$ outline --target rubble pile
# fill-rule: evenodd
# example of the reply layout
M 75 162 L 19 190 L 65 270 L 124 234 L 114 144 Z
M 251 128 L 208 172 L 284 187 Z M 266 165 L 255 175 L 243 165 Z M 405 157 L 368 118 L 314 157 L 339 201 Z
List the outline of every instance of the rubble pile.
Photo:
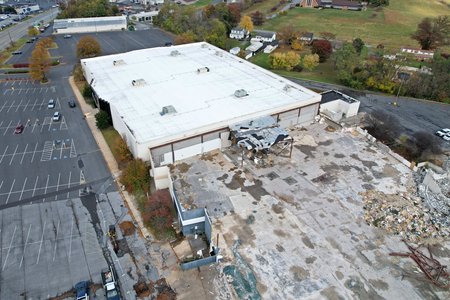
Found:
M 450 228 L 436 218 L 440 214 L 436 214 L 430 209 L 425 206 L 421 198 L 404 194 L 392 195 L 388 195 L 381 192 L 371 190 L 363 193 L 363 197 L 365 213 L 365 220 L 369 225 L 378 227 L 386 230 L 391 233 L 400 235 L 404 239 L 415 243 L 424 241 L 428 239 L 439 240 L 443 238 L 448 238 L 450 232 Z

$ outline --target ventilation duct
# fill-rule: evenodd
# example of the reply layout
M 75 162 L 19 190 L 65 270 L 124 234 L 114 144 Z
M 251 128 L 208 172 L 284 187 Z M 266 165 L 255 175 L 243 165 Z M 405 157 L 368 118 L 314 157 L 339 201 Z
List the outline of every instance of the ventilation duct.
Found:
M 197 73 L 199 74 L 203 73 L 207 73 L 211 71 L 210 70 L 208 67 L 203 67 L 198 69 L 197 68 Z
M 142 86 L 146 84 L 146 81 L 143 79 L 139 79 L 135 80 L 132 80 L 132 85 L 135 86 Z
M 174 50 L 170 52 L 170 56 L 174 56 L 173 57 L 177 56 L 181 54 L 178 50 Z
M 236 90 L 234 93 L 234 94 L 237 98 L 241 98 L 247 96 L 248 96 L 248 95 L 247 91 L 243 89 L 239 89 L 240 90 Z
M 160 113 L 161 116 L 169 114 L 173 114 L 177 112 L 175 108 L 171 105 L 167 106 L 165 106 L 163 107 L 161 112 Z

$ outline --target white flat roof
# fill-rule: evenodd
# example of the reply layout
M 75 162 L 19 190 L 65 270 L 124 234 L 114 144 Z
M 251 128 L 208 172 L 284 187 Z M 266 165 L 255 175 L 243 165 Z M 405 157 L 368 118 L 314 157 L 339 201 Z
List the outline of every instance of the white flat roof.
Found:
M 152 147 L 187 137 L 222 128 L 234 123 L 253 118 L 273 114 L 302 106 L 320 102 L 320 95 L 299 85 L 207 43 L 203 42 L 169 47 L 151 48 L 124 53 L 81 60 L 87 80 L 93 87 L 99 97 L 114 106 L 135 137 L 138 143 L 145 143 Z M 177 113 L 161 115 L 162 108 L 171 104 Z M 249 94 L 241 98 L 235 97 L 235 91 L 243 89 Z M 198 68 L 209 68 L 209 72 L 198 72 Z M 137 84 L 133 86 L 133 79 Z

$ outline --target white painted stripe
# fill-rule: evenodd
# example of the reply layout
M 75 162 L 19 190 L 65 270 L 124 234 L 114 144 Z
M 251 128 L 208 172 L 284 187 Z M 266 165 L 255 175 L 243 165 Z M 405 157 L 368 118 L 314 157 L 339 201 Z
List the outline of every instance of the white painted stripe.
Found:
M 22 198 L 23 194 L 26 184 L 27 180 L 27 176 L 24 181 L 24 182 L 21 192 L 19 199 L 19 202 Z
M 7 145 L 3 154 L 0 160 L 0 165 L 1 163 L 2 162 L 7 150 L 9 146 Z
M 17 145 L 15 150 L 11 158 L 9 165 L 11 165 L 13 160 L 18 148 L 18 145 Z
M 42 247 L 43 240 L 45 229 L 46 224 L 46 220 L 44 220 L 44 224 L 42 230 L 41 240 L 39 250 L 37 259 L 36 264 L 38 264 L 40 259 L 40 255 Z
M 12 243 L 14 239 L 16 230 L 17 228 L 17 226 L 15 226 L 13 233 L 13 235 L 10 242 L 7 253 L 2 269 L 3 272 L 6 266 L 9 255 L 11 248 Z
M 27 235 L 23 251 L 23 253 L 19 266 L 20 269 L 23 262 L 26 250 L 28 240 L 30 233 L 31 228 L 31 224 L 29 224 L 28 232 Z
M 9 199 L 11 195 L 11 193 L 13 189 L 15 183 L 15 179 L 13 179 L 13 182 L 11 186 L 10 191 L 8 194 L 8 196 L 6 200 L 6 203 L 4 204 L 8 204 Z
M 20 164 L 22 164 L 24 157 L 27 152 L 26 153 L 28 145 L 27 143 L 25 149 L 26 150 L 24 150 L 21 161 L 20 160 Z
M 36 188 L 39 176 L 37 176 L 36 179 L 35 184 L 33 189 L 32 198 L 35 194 Z

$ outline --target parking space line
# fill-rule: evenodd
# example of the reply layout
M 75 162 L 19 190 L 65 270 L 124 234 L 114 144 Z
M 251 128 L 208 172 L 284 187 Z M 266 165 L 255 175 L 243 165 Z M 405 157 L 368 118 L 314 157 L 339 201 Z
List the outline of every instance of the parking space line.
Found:
M 0 108 L 0 112 L 2 112 L 7 102 L 8 101 L 5 101 L 1 109 Z
M 63 115 L 60 126 L 60 130 L 66 130 L 68 129 L 67 124 L 65 120 L 65 118 Z
M 49 175 L 48 174 L 46 184 L 44 192 L 44 196 L 46 194 L 48 186 L 49 179 Z M 45 201 L 45 198 L 43 198 L 43 201 Z
M 13 240 L 14 240 L 15 234 L 17 227 L 16 225 L 13 232 L 13 235 L 10 242 L 7 253 L 4 264 L 3 263 L 2 271 L 4 271 L 5 267 L 6 266 L 9 255 L 11 248 Z
M 15 179 L 13 179 L 13 184 L 12 182 L 11 188 L 8 194 L 5 204 L 8 204 L 9 199 L 11 195 L 11 193 L 13 189 L 15 183 Z
M 59 232 L 60 222 L 61 222 L 59 218 L 57 228 L 56 230 L 55 243 L 53 257 L 53 261 L 55 261 L 56 252 L 57 244 L 57 240 Z
M 70 158 L 75 158 L 77 156 L 76 151 L 76 150 L 73 139 L 71 140 L 70 153 Z
M 15 102 L 15 101 L 14 99 L 11 105 L 10 105 L 7 111 L 8 114 L 10 110 L 13 106 Z
M 31 99 L 29 100 L 28 101 L 23 110 L 24 112 L 28 106 L 29 102 L 30 104 Z
M 33 111 L 35 106 L 38 101 L 38 99 L 36 98 L 34 103 L 33 104 L 32 109 L 31 107 L 31 111 Z
M 31 224 L 29 224 L 28 232 L 27 235 L 23 251 L 23 253 L 19 266 L 20 269 L 23 262 L 27 246 L 28 239 L 30 234 L 31 226 Z
M 19 93 L 17 94 L 21 95 L 20 94 L 22 90 L 23 89 L 18 89 Z
M 17 112 L 20 107 L 23 100 L 24 99 L 21 99 L 19 104 L 18 104 L 16 109 L 15 112 Z
M 56 193 L 57 191 L 58 193 L 60 180 L 61 174 L 61 173 L 59 173 L 58 178 L 56 189 Z M 57 200 L 58 196 L 59 195 L 55 195 L 55 202 Z
M 1 128 L 4 121 L 1 121 L 0 124 L 0 128 Z
M 25 149 L 26 150 L 24 150 L 21 161 L 20 160 L 20 164 L 22 164 L 24 157 L 27 152 L 26 153 L 28 145 L 27 143 Z
M 73 223 L 74 219 L 74 217 L 72 214 L 71 230 L 70 234 L 70 238 L 69 253 L 68 259 L 69 263 L 71 259 L 71 249 L 72 241 L 73 229 L 74 221 Z
M 70 189 L 71 179 L 71 170 L 69 173 L 69 177 L 68 181 L 67 188 Z M 67 198 L 68 200 L 70 196 L 70 192 L 68 192 L 67 194 Z M 0 184 L 0 188 L 1 190 L 1 186 Z M 3 185 L 3 182 L 2 183 Z
M 16 148 L 13 154 L 12 155 L 9 165 L 11 165 L 15 155 L 17 151 L 19 145 L 17 144 Z
M 53 152 L 53 142 L 49 141 L 46 141 L 44 144 L 44 146 L 41 157 L 41 161 L 47 161 L 51 160 L 51 159 Z
M 34 149 L 31 161 L 32 164 L 35 156 L 35 155 L 38 144 L 38 141 L 35 146 L 35 149 Z
M 40 111 L 44 106 L 45 104 L 45 99 L 44 98 L 39 108 Z
M 39 176 L 37 176 L 36 179 L 35 184 L 33 190 L 32 197 L 34 197 L 35 193 L 38 180 Z
M 1 163 L 2 162 L 7 150 L 9 146 L 10 145 L 7 145 L 3 154 L 0 160 L 0 165 Z
M 21 192 L 19 199 L 19 202 L 22 198 L 25 186 L 27 181 L 27 176 L 24 181 L 24 182 Z
M 40 259 L 40 255 L 42 247 L 43 239 L 45 230 L 46 222 L 47 221 L 45 218 L 44 222 L 41 239 L 38 255 L 37 259 L 36 264 L 38 264 Z
M 9 128 L 12 122 L 11 120 L 10 122 L 6 128 L 3 134 L 3 136 L 5 136 L 7 131 L 8 131 Z
M 3 185 L 4 181 L 2 179 L 2 182 L 0 184 L 0 191 Z M 70 175 L 69 177 L 69 182 L 70 180 Z M 69 184 L 70 186 L 70 181 Z

